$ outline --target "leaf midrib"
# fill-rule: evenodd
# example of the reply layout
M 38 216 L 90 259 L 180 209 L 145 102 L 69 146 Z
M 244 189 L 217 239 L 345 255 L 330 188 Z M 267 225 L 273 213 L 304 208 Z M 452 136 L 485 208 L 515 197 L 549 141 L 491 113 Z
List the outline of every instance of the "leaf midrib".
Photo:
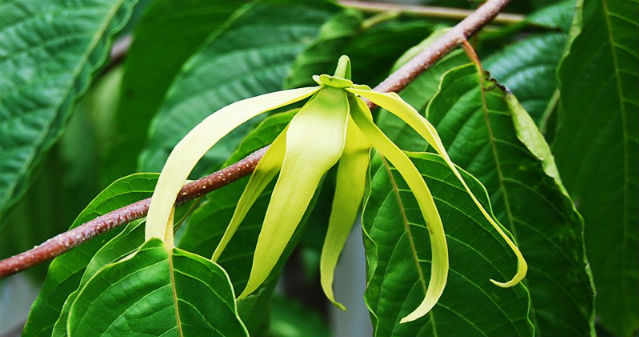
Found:
M 184 336 L 183 334 L 181 321 L 180 312 L 178 306 L 178 299 L 174 273 L 175 273 L 173 258 L 173 249 L 168 252 L 168 258 L 169 272 L 171 285 L 172 297 L 173 301 L 177 327 L 178 333 L 180 337 Z
M 419 280 L 423 290 L 425 294 L 427 290 L 426 282 L 424 278 L 416 248 L 413 236 L 410 228 L 410 224 L 407 217 L 403 203 L 401 199 L 400 192 L 399 188 L 395 180 L 389 165 L 387 161 L 382 157 L 382 162 L 389 178 L 394 194 L 398 204 L 399 209 L 406 232 L 410 245 L 411 250 L 411 254 L 413 261 L 416 266 L 418 273 Z

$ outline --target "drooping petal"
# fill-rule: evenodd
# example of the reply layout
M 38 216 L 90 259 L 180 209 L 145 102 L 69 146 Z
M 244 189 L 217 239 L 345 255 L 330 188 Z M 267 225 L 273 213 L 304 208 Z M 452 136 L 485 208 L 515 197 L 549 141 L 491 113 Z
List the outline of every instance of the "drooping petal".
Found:
M 516 245 L 504 231 L 495 221 L 471 191 L 447 153 L 439 136 L 434 126 L 410 105 L 404 101 L 396 93 L 380 93 L 369 90 L 353 89 L 346 89 L 351 92 L 360 95 L 394 114 L 405 122 L 421 135 L 436 151 L 446 162 L 484 216 L 496 230 L 509 246 L 516 255 L 518 268 L 516 273 L 511 280 L 504 282 L 499 282 L 492 279 L 490 281 L 494 284 L 501 287 L 510 287 L 516 285 L 526 276 L 527 270 L 527 264 L 522 254 Z
M 251 176 L 237 204 L 231 220 L 225 231 L 225 232 L 213 254 L 212 259 L 215 262 L 220 256 L 233 236 L 246 215 L 254 203 L 263 191 L 277 174 L 281 168 L 284 157 L 286 146 L 286 133 L 287 129 L 285 129 L 275 139 L 259 162 Z
M 345 148 L 338 165 L 336 183 L 336 188 L 329 220 L 328 229 L 321 253 L 320 265 L 321 285 L 328 299 L 339 307 L 344 310 L 344 306 L 335 300 L 332 287 L 334 272 L 338 259 L 357 216 L 360 204 L 365 192 L 366 177 L 369 161 L 371 145 L 349 116 Z
M 255 250 L 251 271 L 246 287 L 239 298 L 247 296 L 262 284 L 276 264 L 300 221 L 323 175 L 338 161 L 344 149 L 348 111 L 347 95 L 345 91 L 334 88 L 322 88 L 311 100 L 304 105 L 291 122 L 287 132 L 286 151 L 281 171 L 272 194 Z
M 361 99 L 357 99 L 357 105 L 351 107 L 351 116 L 361 131 L 381 154 L 388 159 L 399 172 L 411 190 L 416 199 L 427 226 L 432 249 L 431 275 L 424 299 L 414 311 L 402 319 L 401 323 L 409 322 L 424 316 L 434 307 L 444 290 L 447 280 L 449 265 L 447 244 L 442 221 L 431 193 L 420 173 L 404 152 L 395 145 L 373 122 L 367 106 Z
M 167 242 L 173 242 L 173 223 L 169 220 L 169 215 L 179 192 L 191 171 L 202 156 L 223 137 L 238 126 L 250 119 L 262 113 L 305 99 L 317 91 L 320 87 L 309 87 L 276 92 L 242 100 L 227 106 L 210 115 L 193 129 L 178 143 L 169 156 L 162 170 L 150 204 L 145 231 L 146 240 L 155 237 L 163 239 Z

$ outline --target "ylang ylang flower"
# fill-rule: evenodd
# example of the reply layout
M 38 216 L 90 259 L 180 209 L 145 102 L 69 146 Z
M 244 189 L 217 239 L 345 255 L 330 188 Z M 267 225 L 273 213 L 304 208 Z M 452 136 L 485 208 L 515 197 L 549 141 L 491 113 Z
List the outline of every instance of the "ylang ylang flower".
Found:
M 319 86 L 280 91 L 242 100 L 227 106 L 210 115 L 186 135 L 172 151 L 162 171 L 152 199 L 147 219 L 146 238 L 158 237 L 173 245 L 173 206 L 179 191 L 196 164 L 207 151 L 223 137 L 237 127 L 257 115 L 307 99 L 286 128 L 278 135 L 257 165 L 237 205 L 232 218 L 211 259 L 216 260 L 223 251 L 250 208 L 267 185 L 279 174 L 265 216 L 254 254 L 249 280 L 239 299 L 249 295 L 263 283 L 276 264 L 306 210 L 323 175 L 334 165 L 338 164 L 336 187 L 327 233 L 321 256 L 321 284 L 328 299 L 342 307 L 334 298 L 332 287 L 334 270 L 340 253 L 358 213 L 358 209 L 365 192 L 365 180 L 372 146 L 398 170 L 414 195 L 428 228 L 432 251 L 431 275 L 425 297 L 419 306 L 401 321 L 406 322 L 420 318 L 431 310 L 440 297 L 445 287 L 449 267 L 447 243 L 442 222 L 429 188 L 412 162 L 374 123 L 364 98 L 389 111 L 411 126 L 446 162 L 486 218 L 517 255 L 518 269 L 516 275 L 507 282 L 490 281 L 501 287 L 510 287 L 521 281 L 527 270 L 526 262 L 517 247 L 492 218 L 472 193 L 449 157 L 434 127 L 411 106 L 394 93 L 377 93 L 366 86 L 354 85 L 350 78 L 350 61 L 344 56 L 340 58 L 335 76 L 323 75 L 313 77 Z

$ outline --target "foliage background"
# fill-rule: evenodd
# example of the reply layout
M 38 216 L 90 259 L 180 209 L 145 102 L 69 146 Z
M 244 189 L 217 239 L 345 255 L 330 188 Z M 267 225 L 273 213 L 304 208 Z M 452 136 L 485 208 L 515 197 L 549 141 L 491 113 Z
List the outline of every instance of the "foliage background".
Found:
M 639 329 L 639 256 L 638 59 L 637 1 L 514 1 L 505 11 L 525 15 L 524 21 L 510 25 L 492 25 L 472 40 L 489 75 L 480 74 L 461 51 L 451 53 L 399 94 L 435 124 L 454 161 L 477 179 L 473 187 L 518 241 L 531 266 L 525 285 L 505 291 L 486 284 L 489 277 L 512 274 L 512 259 L 478 219 L 435 156 L 421 153 L 411 156 L 436 194 L 451 242 L 451 279 L 441 304 L 425 319 L 404 326 L 396 323 L 419 300 L 419 269 L 428 271 L 428 245 L 420 246 L 417 261 L 401 242 L 414 233 L 416 241 L 425 242 L 423 227 L 410 211 L 414 199 L 404 193 L 394 199 L 393 189 L 401 192 L 403 181 L 384 169 L 372 169 L 363 227 L 368 286 L 365 297 L 375 335 L 443 335 L 631 336 Z M 136 175 L 111 186 L 91 203 L 92 199 L 118 178 L 137 172 L 158 172 L 174 144 L 203 117 L 231 102 L 258 94 L 309 84 L 310 75 L 331 72 L 339 55 L 351 56 L 355 82 L 374 85 L 455 22 L 425 16 L 369 14 L 321 1 L 110 0 L 106 1 L 0 0 L 0 257 L 10 256 L 97 215 L 150 195 L 154 175 Z M 324 301 L 317 281 L 319 255 L 333 187 L 327 178 L 303 229 L 286 252 L 290 257 L 276 291 L 276 276 L 240 313 L 250 331 L 279 336 L 328 335 L 327 320 L 338 321 Z M 23 335 L 50 335 L 65 312 L 63 306 L 85 273 L 86 264 L 116 231 L 54 261 L 45 283 L 46 265 L 0 282 L 0 336 L 23 324 L 35 290 L 43 287 Z M 208 257 L 225 226 L 245 182 L 239 182 L 203 197 L 178 234 L 182 248 Z M 291 117 L 290 111 L 260 119 L 230 135 L 207 155 L 192 175 L 198 178 L 269 143 Z M 233 241 L 221 262 L 237 289 L 245 280 L 251 255 L 249 242 L 255 242 L 258 227 Z M 380 127 L 407 151 L 429 151 L 415 134 L 386 111 L 375 113 Z M 124 63 L 110 65 L 108 54 L 111 40 L 134 36 Z M 244 223 L 259 223 L 268 199 L 266 193 Z M 427 4 L 472 8 L 478 5 L 467 1 L 431 2 Z M 137 239 L 135 223 L 120 233 Z M 410 223 L 402 223 L 396 214 L 404 208 Z M 135 247 L 116 246 L 127 252 Z

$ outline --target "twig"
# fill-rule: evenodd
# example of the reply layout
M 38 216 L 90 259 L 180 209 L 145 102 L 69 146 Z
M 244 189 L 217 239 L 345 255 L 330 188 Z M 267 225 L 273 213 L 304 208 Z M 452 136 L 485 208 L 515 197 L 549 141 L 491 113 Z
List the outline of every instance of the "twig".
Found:
M 435 42 L 396 71 L 389 76 L 374 89 L 383 92 L 397 92 L 405 87 L 423 71 L 429 68 L 437 61 L 447 54 L 493 19 L 511 0 L 489 0 L 467 17 L 452 28 Z
M 0 261 L 0 277 L 15 273 L 57 256 L 109 230 L 145 216 L 148 210 L 150 199 L 145 199 L 123 207 L 101 216 L 57 236 L 30 250 Z M 510 0 L 488 0 L 481 6 L 434 43 L 415 57 L 373 89 L 380 92 L 396 92 L 401 90 L 420 74 L 489 22 L 508 4 Z M 251 173 L 266 150 L 266 147 L 259 150 L 230 166 L 184 186 L 179 195 L 176 203 L 180 204 L 203 195 Z M 369 102 L 369 107 L 374 108 L 373 104 Z
M 339 4 L 343 6 L 359 10 L 363 12 L 370 13 L 393 12 L 415 16 L 452 20 L 461 20 L 472 14 L 474 10 L 444 7 L 417 5 L 390 3 L 374 2 L 368 1 L 346 0 L 339 0 Z M 493 19 L 492 23 L 497 24 L 514 24 L 522 22 L 526 17 L 520 14 L 500 13 Z
M 40 245 L 30 250 L 0 261 L 0 278 L 20 271 L 57 256 L 105 232 L 137 219 L 144 217 L 147 213 L 151 198 L 147 198 L 110 212 L 52 238 Z M 177 205 L 182 204 L 226 185 L 251 173 L 265 152 L 267 147 L 256 151 L 237 162 L 223 169 L 185 185 L 179 194 L 176 201 Z

